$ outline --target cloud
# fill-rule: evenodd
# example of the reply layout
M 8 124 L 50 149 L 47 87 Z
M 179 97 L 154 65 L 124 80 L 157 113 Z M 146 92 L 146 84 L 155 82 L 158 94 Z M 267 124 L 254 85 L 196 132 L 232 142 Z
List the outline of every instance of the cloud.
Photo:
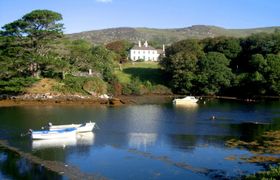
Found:
M 97 2 L 104 3 L 109 3 L 113 1 L 111 0 L 96 0 Z

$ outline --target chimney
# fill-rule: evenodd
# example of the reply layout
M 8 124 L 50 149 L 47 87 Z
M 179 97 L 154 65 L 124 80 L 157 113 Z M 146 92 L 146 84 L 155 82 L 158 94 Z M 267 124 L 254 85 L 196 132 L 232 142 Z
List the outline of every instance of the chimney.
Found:
M 148 47 L 148 43 L 149 42 L 145 41 L 144 46 L 147 47 Z
M 165 51 L 165 45 L 163 43 L 163 48 L 162 49 L 164 53 Z
M 138 41 L 138 46 L 141 47 L 141 41 Z

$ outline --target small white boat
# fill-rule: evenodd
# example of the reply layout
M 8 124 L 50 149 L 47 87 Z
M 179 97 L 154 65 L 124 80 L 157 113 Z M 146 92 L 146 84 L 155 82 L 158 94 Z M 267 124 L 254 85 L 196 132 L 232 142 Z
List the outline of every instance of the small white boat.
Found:
M 67 129 L 51 130 L 34 131 L 31 130 L 31 135 L 32 139 L 55 139 L 64 138 L 75 137 L 77 132 L 77 128 L 65 128 Z
M 198 101 L 198 99 L 193 96 L 186 96 L 185 98 L 179 99 L 174 99 L 173 102 L 175 104 L 181 105 L 182 104 L 196 104 Z
M 48 127 L 49 129 L 50 130 L 58 130 L 70 128 L 75 128 L 77 129 L 77 133 L 86 132 L 91 132 L 95 126 L 95 123 L 93 122 L 87 122 L 89 123 L 81 124 L 77 124 L 61 125 L 52 125 L 50 122 Z

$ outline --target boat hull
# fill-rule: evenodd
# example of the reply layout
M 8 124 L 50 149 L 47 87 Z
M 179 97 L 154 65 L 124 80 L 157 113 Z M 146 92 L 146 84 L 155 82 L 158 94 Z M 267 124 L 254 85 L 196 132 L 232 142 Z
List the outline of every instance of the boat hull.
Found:
M 67 128 L 69 129 L 53 130 L 49 130 L 37 131 L 33 131 L 31 135 L 32 139 L 57 139 L 64 138 L 75 137 L 77 132 L 77 129 L 75 128 Z
M 78 124 L 62 125 L 53 125 L 49 126 L 49 130 L 58 130 L 70 128 L 75 128 L 78 130 L 75 132 L 79 133 L 86 132 L 90 132 L 94 129 L 95 125 L 95 123 L 94 122 L 90 122 L 88 123 L 82 124 Z
M 199 100 L 192 96 L 188 96 L 182 99 L 175 99 L 173 100 L 173 104 L 181 105 L 188 104 L 196 104 L 198 101 Z

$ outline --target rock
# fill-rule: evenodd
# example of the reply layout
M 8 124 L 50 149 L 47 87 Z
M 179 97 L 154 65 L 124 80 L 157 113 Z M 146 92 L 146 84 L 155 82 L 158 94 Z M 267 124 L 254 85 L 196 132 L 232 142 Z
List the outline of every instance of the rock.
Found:
M 123 103 L 120 99 L 116 98 L 113 98 L 109 99 L 109 104 L 112 105 L 122 105 Z

